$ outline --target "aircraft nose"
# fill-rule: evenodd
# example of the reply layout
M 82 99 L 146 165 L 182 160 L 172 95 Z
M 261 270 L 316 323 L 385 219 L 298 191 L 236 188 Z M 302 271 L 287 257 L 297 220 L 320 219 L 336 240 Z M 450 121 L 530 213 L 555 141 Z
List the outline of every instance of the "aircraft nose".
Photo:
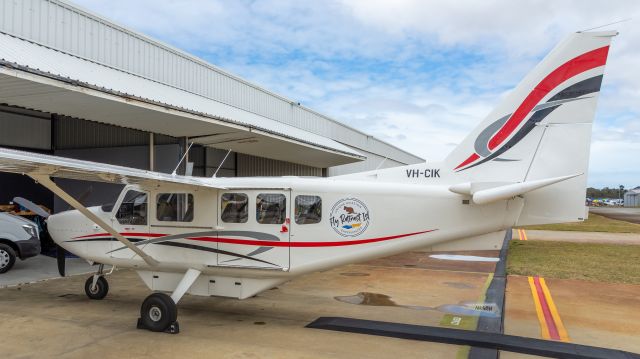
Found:
M 48 230 L 51 237 L 57 244 L 62 245 L 67 242 L 89 234 L 95 233 L 94 224 L 78 211 L 76 210 L 70 210 L 49 216 L 46 221 Z
M 46 220 L 48 231 L 51 237 L 57 246 L 57 262 L 59 274 L 64 277 L 66 274 L 66 259 L 67 251 L 79 256 L 86 255 L 87 243 L 78 238 L 84 236 L 90 228 L 91 222 L 86 219 L 78 210 L 71 210 L 48 216 Z

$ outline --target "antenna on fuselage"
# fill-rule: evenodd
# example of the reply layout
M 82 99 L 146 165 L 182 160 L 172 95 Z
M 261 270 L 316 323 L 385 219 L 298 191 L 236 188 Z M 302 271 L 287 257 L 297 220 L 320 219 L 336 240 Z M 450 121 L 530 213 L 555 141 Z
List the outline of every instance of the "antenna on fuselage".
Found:
M 181 164 L 183 162 L 187 155 L 194 142 L 191 142 L 188 147 L 184 154 L 178 163 L 176 167 L 173 171 L 171 175 L 174 176 L 178 175 L 177 174 L 177 171 Z
M 604 27 L 620 23 L 630 21 L 633 19 L 631 18 L 626 18 L 621 20 L 598 26 L 583 30 L 577 32 L 584 32 L 599 29 L 603 27 Z
M 224 163 L 231 152 L 233 150 L 229 149 L 227 153 L 217 168 L 212 177 L 212 178 L 216 178 L 216 176 L 221 167 Z
M 376 168 L 375 170 L 381 169 L 379 168 L 385 163 L 388 158 L 389 157 L 385 157 Z

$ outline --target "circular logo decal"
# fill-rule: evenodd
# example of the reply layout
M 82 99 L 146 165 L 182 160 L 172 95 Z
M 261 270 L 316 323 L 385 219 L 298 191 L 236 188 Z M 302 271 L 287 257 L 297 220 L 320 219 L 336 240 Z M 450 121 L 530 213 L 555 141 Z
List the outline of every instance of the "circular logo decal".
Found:
M 330 215 L 330 223 L 333 229 L 342 236 L 349 237 L 354 237 L 363 233 L 368 227 L 370 220 L 369 210 L 363 202 L 354 198 L 348 198 L 346 199 L 341 199 L 332 207 Z

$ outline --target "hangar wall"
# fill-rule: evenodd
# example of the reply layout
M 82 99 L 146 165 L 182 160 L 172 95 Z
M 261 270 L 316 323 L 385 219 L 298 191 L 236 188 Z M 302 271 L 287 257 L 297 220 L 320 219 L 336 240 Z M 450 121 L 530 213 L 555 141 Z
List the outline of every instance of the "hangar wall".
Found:
M 12 147 L 19 147 L 47 151 L 51 149 L 51 115 L 46 113 L 16 108 L 0 105 L 0 143 L 5 146 Z
M 287 175 L 292 176 L 323 176 L 323 172 L 321 168 L 318 168 L 269 159 L 242 154 L 238 154 L 238 162 L 237 175 L 241 177 L 256 176 L 283 176 Z
M 0 0 L 0 32 L 30 41 L 128 73 L 165 84 L 335 140 L 367 156 L 366 161 L 328 168 L 318 168 L 248 155 L 231 153 L 218 172 L 219 177 L 242 176 L 331 176 L 421 162 L 422 159 L 305 107 L 294 101 L 254 85 L 184 52 L 117 25 L 79 8 L 64 0 Z M 15 148 L 145 169 L 150 169 L 150 148 L 153 143 L 153 170 L 170 173 L 186 148 L 187 139 L 167 136 L 55 114 L 41 112 L 0 104 L 0 145 Z M 3 174 L 0 178 L 0 203 L 7 203 L 15 195 L 23 195 L 58 211 L 67 208 L 63 203 L 56 201 L 31 180 Z M 195 145 L 189 153 L 189 161 L 194 163 L 193 175 L 211 176 L 218 168 L 227 151 Z M 76 195 L 84 196 L 83 201 L 87 206 L 110 201 L 119 188 L 101 184 L 79 184 L 72 181 L 60 181 L 61 185 Z
M 305 107 L 291 100 L 254 85 L 184 52 L 140 34 L 119 26 L 107 20 L 62 0 L 0 0 L 0 31 L 32 41 L 146 78 L 160 82 L 248 111 L 330 138 L 364 152 L 387 158 L 393 163 L 406 164 L 422 162 L 422 159 Z M 345 164 L 337 173 L 355 172 L 363 164 L 354 164 L 352 169 Z M 372 155 L 371 163 L 364 166 L 376 168 L 380 159 Z
M 150 170 L 150 136 L 148 132 L 105 124 L 59 115 L 0 105 L 0 146 L 53 154 L 59 156 Z M 228 151 L 194 145 L 189 152 L 188 161 L 194 163 L 193 176 L 211 176 L 220 167 L 217 177 L 252 176 L 277 176 L 288 175 L 311 176 L 323 176 L 323 169 L 248 155 L 232 153 L 222 162 Z M 2 173 L 0 177 L 0 204 L 9 203 L 15 195 L 29 198 L 50 208 L 57 212 L 68 209 L 67 205 L 27 177 Z M 58 184 L 86 205 L 90 206 L 112 202 L 123 186 L 101 183 L 90 183 L 61 179 L 57 179 Z M 154 134 L 154 171 L 171 173 L 184 152 L 184 143 L 178 138 L 158 134 Z

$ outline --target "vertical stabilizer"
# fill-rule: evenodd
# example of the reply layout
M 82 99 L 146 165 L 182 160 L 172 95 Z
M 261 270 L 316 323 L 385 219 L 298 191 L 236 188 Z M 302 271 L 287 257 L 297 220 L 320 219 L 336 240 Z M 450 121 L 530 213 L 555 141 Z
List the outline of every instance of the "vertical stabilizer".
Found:
M 473 181 L 494 180 L 498 178 L 505 181 L 524 181 L 532 166 L 536 152 L 545 147 L 556 149 L 559 161 L 567 164 L 588 157 L 588 145 L 590 141 L 590 127 L 594 118 L 598 94 L 602 80 L 611 38 L 617 32 L 582 32 L 572 34 L 552 50 L 456 149 L 444 161 L 451 170 Z M 548 127 L 566 123 L 580 129 L 578 134 L 580 145 L 574 148 L 581 153 L 566 151 L 566 141 L 543 141 L 543 135 Z M 548 177 L 556 177 L 577 173 L 586 173 L 586 161 L 580 169 L 571 171 L 556 167 Z
M 508 182 L 534 181 L 577 174 L 581 175 L 524 195 L 525 205 L 518 224 L 532 224 L 582 220 L 585 216 L 584 206 L 592 126 L 611 39 L 617 31 L 601 32 L 581 32 L 572 34 L 552 50 L 486 118 L 445 160 L 445 166 L 457 175 L 459 182 L 503 181 Z

